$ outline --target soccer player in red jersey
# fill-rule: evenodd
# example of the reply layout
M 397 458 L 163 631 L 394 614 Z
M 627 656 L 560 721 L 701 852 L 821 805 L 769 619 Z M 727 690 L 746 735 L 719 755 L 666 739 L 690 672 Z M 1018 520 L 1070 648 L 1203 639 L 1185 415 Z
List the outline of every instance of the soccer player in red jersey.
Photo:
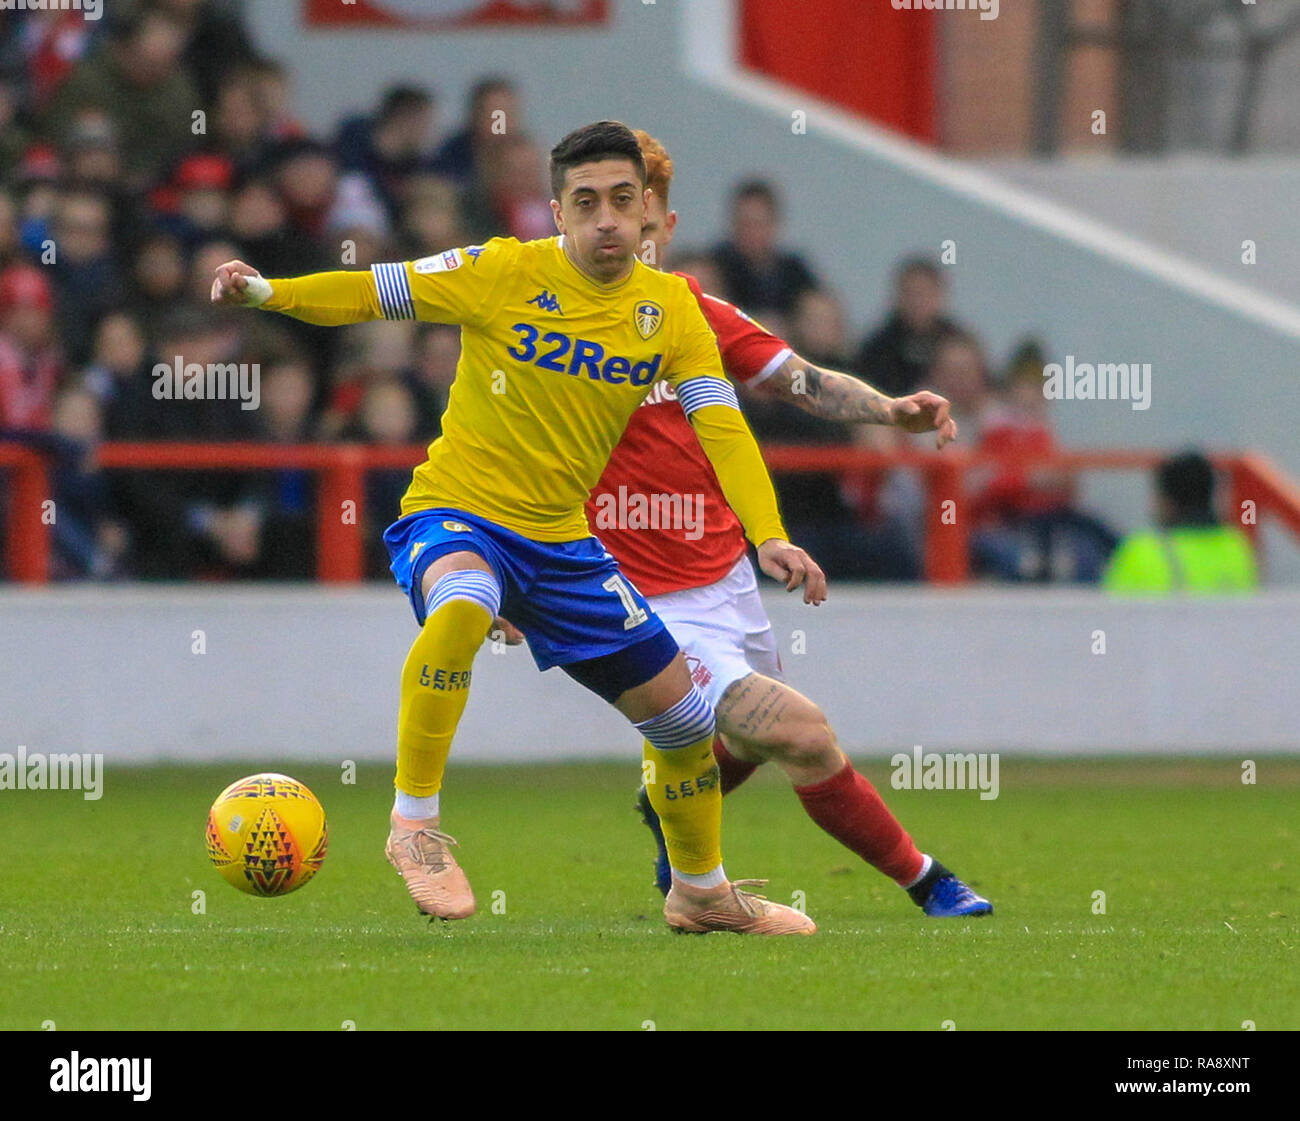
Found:
M 776 640 L 760 599 L 744 533 L 671 387 L 661 382 L 634 413 L 586 507 L 591 528 L 668 625 L 687 658 L 694 680 L 715 707 L 719 736 L 714 745 L 724 796 L 745 781 L 761 763 L 773 761 L 787 773 L 805 810 L 817 825 L 902 887 L 929 916 L 952 917 L 988 914 L 993 907 L 941 864 L 919 850 L 872 785 L 850 763 L 820 707 L 783 682 Z M 853 376 L 816 367 L 733 305 L 703 293 L 695 278 L 683 274 L 715 333 L 728 377 L 829 420 L 894 425 L 913 433 L 934 431 L 940 449 L 957 435 L 946 399 L 926 390 L 893 400 Z M 679 217 L 667 205 L 674 165 L 660 143 L 638 130 L 652 195 L 643 229 L 643 259 L 661 269 Z M 643 788 L 638 803 L 658 839 L 658 823 Z M 666 891 L 667 863 L 661 840 L 658 883 Z

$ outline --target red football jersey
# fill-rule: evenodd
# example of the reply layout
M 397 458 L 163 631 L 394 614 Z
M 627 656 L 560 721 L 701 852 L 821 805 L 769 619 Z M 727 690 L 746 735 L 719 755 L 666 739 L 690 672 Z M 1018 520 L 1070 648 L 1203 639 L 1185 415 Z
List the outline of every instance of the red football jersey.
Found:
M 725 576 L 747 548 L 741 524 L 727 503 L 715 473 L 670 385 L 660 380 L 633 415 L 587 505 L 587 519 L 592 530 L 643 594 L 650 596 L 711 584 Z M 704 294 L 694 277 L 678 273 L 687 281 L 716 337 L 725 370 L 733 380 L 756 385 L 775 371 L 793 351 L 783 340 L 771 334 L 729 302 Z

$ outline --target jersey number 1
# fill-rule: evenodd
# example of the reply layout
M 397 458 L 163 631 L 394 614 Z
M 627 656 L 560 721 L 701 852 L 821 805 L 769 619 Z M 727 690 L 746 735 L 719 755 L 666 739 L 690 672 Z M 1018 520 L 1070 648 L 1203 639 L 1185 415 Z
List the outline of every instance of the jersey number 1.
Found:
M 618 596 L 627 614 L 624 624 L 624 629 L 629 630 L 647 621 L 648 617 L 646 610 L 638 605 L 629 586 L 622 576 L 618 574 L 614 574 L 603 582 L 602 586 L 605 590 L 615 592 Z

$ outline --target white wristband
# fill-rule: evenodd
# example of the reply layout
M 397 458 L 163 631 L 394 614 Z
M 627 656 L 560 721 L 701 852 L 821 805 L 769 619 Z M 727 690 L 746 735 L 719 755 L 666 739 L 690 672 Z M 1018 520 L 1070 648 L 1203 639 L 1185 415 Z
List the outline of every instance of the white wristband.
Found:
M 258 276 L 250 276 L 245 278 L 247 282 L 244 292 L 246 299 L 246 306 L 253 307 L 259 307 L 269 299 L 272 294 L 272 288 L 269 282 L 265 278 Z

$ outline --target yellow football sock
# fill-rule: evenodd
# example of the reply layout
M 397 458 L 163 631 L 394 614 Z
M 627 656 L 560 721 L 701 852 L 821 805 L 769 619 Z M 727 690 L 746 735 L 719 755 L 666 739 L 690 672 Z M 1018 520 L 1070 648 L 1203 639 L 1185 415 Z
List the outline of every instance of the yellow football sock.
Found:
M 646 740 L 643 744 L 643 775 L 651 804 L 659 816 L 671 865 L 678 872 L 700 875 L 713 871 L 722 863 L 721 830 L 722 796 L 718 769 L 713 752 L 714 733 L 710 730 L 708 737 L 684 747 L 661 750 Z
M 472 662 L 491 624 L 492 616 L 483 606 L 467 599 L 455 598 L 445 602 L 430 614 L 407 657 L 402 673 L 398 728 L 396 787 L 400 792 L 419 797 L 427 797 L 439 792 L 452 740 L 468 698 Z

